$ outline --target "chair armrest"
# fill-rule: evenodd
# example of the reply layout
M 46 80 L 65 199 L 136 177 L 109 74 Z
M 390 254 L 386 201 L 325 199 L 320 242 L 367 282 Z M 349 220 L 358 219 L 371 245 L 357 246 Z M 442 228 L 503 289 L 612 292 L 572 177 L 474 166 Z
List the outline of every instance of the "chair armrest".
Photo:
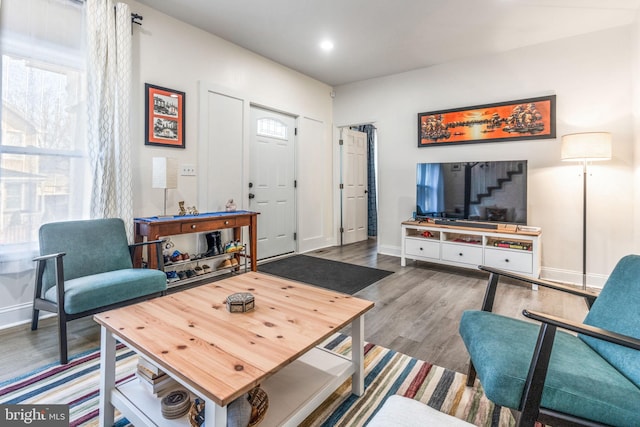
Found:
M 499 277 L 502 276 L 534 285 L 537 285 L 556 290 L 571 294 L 585 298 L 588 308 L 592 306 L 599 294 L 593 291 L 577 289 L 577 288 L 547 281 L 542 279 L 533 278 L 508 271 L 482 265 L 479 265 L 479 269 L 490 273 L 490 277 L 482 309 L 486 311 L 492 311 L 493 301 L 495 297 L 495 289 Z
M 621 334 L 596 327 L 573 321 L 559 317 L 539 312 L 525 309 L 523 315 L 534 320 L 549 324 L 578 333 L 600 339 L 637 350 L 640 350 L 640 339 Z
M 143 246 L 154 244 L 156 247 L 157 269 L 162 271 L 164 268 L 164 259 L 162 251 L 162 246 L 163 240 L 158 239 L 158 240 L 140 242 L 134 243 L 129 245 L 129 250 L 132 262 L 134 261 L 135 254 L 136 248 Z
M 65 256 L 67 254 L 64 252 L 59 252 L 61 253 L 56 253 L 44 255 L 39 256 L 32 259 L 34 262 L 45 261 L 49 259 Z

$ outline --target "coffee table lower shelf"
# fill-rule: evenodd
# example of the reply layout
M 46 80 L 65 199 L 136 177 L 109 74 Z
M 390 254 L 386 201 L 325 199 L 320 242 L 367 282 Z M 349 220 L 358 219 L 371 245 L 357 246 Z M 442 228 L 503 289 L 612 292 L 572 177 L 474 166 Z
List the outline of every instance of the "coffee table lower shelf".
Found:
M 261 385 L 269 397 L 269 408 L 259 427 L 280 426 L 297 426 L 309 415 L 343 383 L 355 373 L 355 367 L 350 358 L 345 357 L 321 348 L 315 347 L 264 381 Z M 173 420 L 166 420 L 161 413 L 160 398 L 155 396 L 142 386 L 137 378 L 133 379 L 116 387 L 111 394 L 111 403 L 131 422 L 137 426 L 190 426 L 187 416 Z

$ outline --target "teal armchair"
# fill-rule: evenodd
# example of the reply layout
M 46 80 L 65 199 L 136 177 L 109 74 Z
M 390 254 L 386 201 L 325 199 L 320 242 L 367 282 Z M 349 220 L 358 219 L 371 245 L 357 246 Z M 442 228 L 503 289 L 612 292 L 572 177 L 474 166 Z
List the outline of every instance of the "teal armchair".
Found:
M 121 219 L 114 218 L 51 223 L 42 225 L 39 230 L 40 255 L 33 260 L 37 262 L 31 330 L 37 330 L 40 310 L 57 313 L 59 341 L 60 363 L 65 365 L 68 361 L 67 346 L 67 322 L 103 311 L 161 295 L 167 290 L 166 274 L 162 271 L 151 269 L 134 269 L 132 261 L 136 247 L 146 244 L 157 244 L 158 265 L 163 266 L 162 258 L 161 241 L 145 242 L 128 246 L 124 223 Z
M 519 411 L 517 426 L 534 426 L 536 421 L 553 426 L 640 426 L 640 255 L 629 255 L 620 260 L 599 294 L 482 266 L 490 275 L 482 310 L 465 311 L 461 319 L 459 331 L 471 358 L 467 385 L 473 385 L 477 374 L 487 397 L 496 404 Z M 524 309 L 523 314 L 534 322 L 506 317 L 491 312 L 500 276 L 569 293 L 585 299 L 589 312 L 582 323 Z

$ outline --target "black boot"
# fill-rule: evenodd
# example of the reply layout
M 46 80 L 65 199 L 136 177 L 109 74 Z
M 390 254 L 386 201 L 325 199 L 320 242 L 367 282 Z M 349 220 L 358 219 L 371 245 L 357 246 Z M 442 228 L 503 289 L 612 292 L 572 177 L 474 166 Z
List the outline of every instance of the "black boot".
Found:
M 221 235 L 221 231 L 216 231 L 213 233 L 215 236 L 215 243 L 218 254 L 222 254 L 223 253 Z
M 216 238 L 215 233 L 217 232 L 213 232 L 209 233 L 206 233 L 205 236 L 207 243 L 207 251 L 205 254 L 206 257 L 208 257 L 216 255 Z M 220 253 L 218 250 L 218 254 Z

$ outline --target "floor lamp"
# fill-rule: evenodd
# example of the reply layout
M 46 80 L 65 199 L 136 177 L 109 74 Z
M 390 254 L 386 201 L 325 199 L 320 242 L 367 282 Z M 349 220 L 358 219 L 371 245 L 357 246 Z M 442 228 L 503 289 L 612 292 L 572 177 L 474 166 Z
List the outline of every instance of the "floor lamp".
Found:
M 582 288 L 586 290 L 586 274 L 587 232 L 587 167 L 589 162 L 595 161 L 610 160 L 612 152 L 611 143 L 611 134 L 604 132 L 589 132 L 587 133 L 578 133 L 565 135 L 562 137 L 561 152 L 561 159 L 564 161 L 577 161 L 582 162 L 583 168 L 583 255 Z
M 164 207 L 163 216 L 166 216 L 167 204 L 167 190 L 177 188 L 177 166 L 176 159 L 163 157 L 152 157 L 152 188 L 159 188 L 164 189 Z

